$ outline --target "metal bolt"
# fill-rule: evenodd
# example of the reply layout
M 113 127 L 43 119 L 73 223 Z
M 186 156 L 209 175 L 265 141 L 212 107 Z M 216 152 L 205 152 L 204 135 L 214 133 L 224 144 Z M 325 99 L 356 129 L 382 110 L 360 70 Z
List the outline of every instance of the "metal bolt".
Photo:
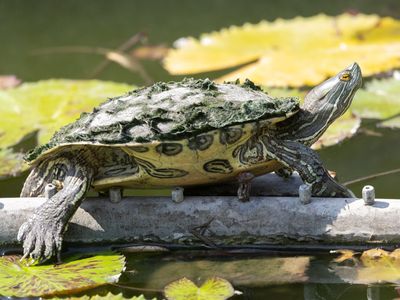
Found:
M 370 185 L 367 185 L 363 187 L 362 192 L 362 196 L 365 205 L 373 205 L 375 202 L 375 191 L 374 187 Z
M 183 201 L 184 199 L 184 188 L 180 187 L 175 187 L 171 192 L 171 196 L 172 200 L 176 203 L 179 203 Z
M 301 203 L 305 205 L 305 204 L 309 204 L 311 201 L 311 186 L 307 184 L 302 184 L 299 188 L 299 198 Z
M 110 202 L 115 203 L 119 203 L 122 199 L 122 189 L 120 188 L 110 188 L 109 191 L 109 196 Z
M 49 199 L 57 193 L 57 189 L 55 185 L 51 183 L 50 183 L 45 186 L 44 194 L 45 198 Z

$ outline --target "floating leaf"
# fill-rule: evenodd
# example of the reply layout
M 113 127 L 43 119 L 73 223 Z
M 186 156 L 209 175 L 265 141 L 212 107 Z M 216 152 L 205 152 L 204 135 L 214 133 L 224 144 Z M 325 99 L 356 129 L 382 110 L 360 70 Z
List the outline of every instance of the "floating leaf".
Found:
M 340 250 L 333 250 L 329 252 L 332 253 L 337 253 L 341 255 L 333 260 L 333 261 L 337 263 L 341 263 L 348 260 L 353 261 L 355 261 L 354 255 L 357 253 L 352 250 L 342 249 L 338 249 Z
M 85 111 L 91 111 L 93 107 L 104 101 L 109 97 L 116 96 L 133 89 L 131 85 L 109 82 L 104 82 L 96 80 L 48 80 L 35 83 L 25 83 L 16 88 L 0 91 L 0 105 L 2 109 L 0 113 L 0 149 L 15 144 L 28 134 L 39 129 L 38 136 L 40 144 L 46 142 L 52 136 L 55 131 L 79 117 L 80 114 Z
M 71 297 L 53 298 L 50 299 L 56 299 L 75 300 L 110 300 L 108 299 L 117 300 L 146 300 L 146 299 L 143 295 L 130 297 L 127 298 L 120 294 L 115 295 L 110 292 L 106 293 L 108 294 L 102 295 L 94 295 L 92 296 L 86 295 L 79 297 Z M 154 297 L 152 300 L 156 300 Z
M 17 297 L 40 296 L 70 293 L 81 291 L 105 284 L 117 281 L 124 267 L 125 263 L 124 256 L 111 253 L 104 253 L 85 258 L 71 257 L 60 265 L 41 265 L 27 266 L 25 261 L 20 262 L 20 256 L 6 256 L 0 257 L 0 295 L 8 297 L 13 296 Z
M 358 91 L 353 101 L 353 105 L 351 106 L 351 110 L 362 118 L 385 120 L 378 124 L 384 127 L 395 127 L 400 128 L 400 80 L 395 78 L 390 78 L 388 79 L 376 79 L 366 84 L 365 88 Z
M 370 75 L 395 68 L 400 66 L 400 41 L 398 37 L 400 30 L 400 21 L 387 17 L 382 18 L 376 15 L 357 15 L 343 14 L 333 18 L 322 14 L 307 18 L 299 17 L 289 20 L 278 19 L 273 22 L 262 21 L 258 24 L 246 24 L 240 27 L 235 26 L 216 32 L 204 34 L 197 40 L 193 38 L 180 39 L 175 43 L 176 49 L 170 50 L 164 61 L 165 68 L 172 74 L 189 74 L 212 71 L 238 66 L 246 63 L 247 65 L 219 79 L 222 80 L 232 80 L 249 78 L 259 84 L 270 86 L 292 86 L 315 85 L 327 77 L 336 74 L 339 68 L 343 68 L 356 60 L 361 66 L 364 75 Z
M 17 176 L 18 175 L 24 171 L 28 169 L 28 165 L 24 162 L 22 153 L 13 152 L 12 149 L 1 149 L 0 147 L 0 180 L 5 178 Z
M 382 249 L 369 249 L 371 250 L 364 251 L 358 259 L 353 255 L 353 259 L 356 263 L 354 267 L 335 265 L 331 266 L 334 272 L 347 282 L 365 284 L 369 284 L 381 282 L 400 283 L 400 250 L 398 249 L 392 252 L 389 252 Z
M 378 123 L 377 125 L 378 127 L 395 128 L 400 128 L 400 116 L 396 116 L 398 117 L 393 117 L 386 120 Z
M 19 153 L 15 153 L 6 147 L 16 144 L 32 133 L 38 130 L 38 143 L 42 144 L 49 140 L 53 133 L 61 127 L 77 119 L 82 112 L 87 111 L 91 111 L 93 107 L 104 101 L 109 97 L 116 96 L 131 90 L 132 86 L 124 84 L 94 80 L 47 80 L 34 83 L 25 83 L 18 87 L 5 90 L 0 90 L 0 105 L 2 108 L 0 112 L 0 179 L 19 174 L 24 171 L 27 167 L 20 158 L 23 156 Z
M 320 138 L 318 141 L 313 144 L 312 149 L 319 149 L 321 148 L 335 145 L 355 135 L 360 127 L 361 123 L 361 119 L 349 111 L 335 121 Z
M 360 258 L 360 259 L 363 263 L 365 266 L 369 266 L 373 265 L 377 262 L 383 258 L 387 258 L 390 256 L 390 252 L 384 250 L 382 249 L 377 248 L 373 249 L 370 249 L 363 252 Z
M 181 279 L 173 282 L 166 286 L 164 290 L 164 294 L 168 300 L 223 300 L 227 299 L 231 297 L 235 294 L 235 291 L 230 283 L 226 280 L 218 277 L 207 279 L 200 288 L 195 285 L 192 281 L 186 278 Z

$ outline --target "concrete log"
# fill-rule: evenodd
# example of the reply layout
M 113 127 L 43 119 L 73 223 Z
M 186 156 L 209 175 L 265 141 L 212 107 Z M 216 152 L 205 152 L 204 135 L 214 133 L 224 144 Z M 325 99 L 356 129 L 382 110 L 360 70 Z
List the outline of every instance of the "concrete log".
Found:
M 124 197 L 120 203 L 113 203 L 107 198 L 90 198 L 85 200 L 71 221 L 65 240 L 72 242 L 92 243 L 97 242 L 114 242 L 147 241 L 173 243 L 224 245 L 257 244 L 314 244 L 318 243 L 333 244 L 341 243 L 345 244 L 372 243 L 394 244 L 400 242 L 400 201 L 394 200 L 377 199 L 373 205 L 367 207 L 362 199 L 313 198 L 310 204 L 302 205 L 298 197 L 252 197 L 250 201 L 245 203 L 239 202 L 235 196 L 189 196 L 179 203 L 173 202 L 170 197 Z M 1 198 L 0 203 L 0 245 L 15 243 L 19 226 L 25 221 L 44 200 L 39 198 Z

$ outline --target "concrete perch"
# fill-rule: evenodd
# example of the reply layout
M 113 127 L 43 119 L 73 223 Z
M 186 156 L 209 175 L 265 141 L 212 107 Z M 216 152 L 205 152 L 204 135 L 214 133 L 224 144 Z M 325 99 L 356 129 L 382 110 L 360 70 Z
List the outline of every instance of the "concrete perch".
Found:
M 64 241 L 85 243 L 138 242 L 179 243 L 194 245 L 204 245 L 205 241 L 211 241 L 214 245 L 285 244 L 357 244 L 380 243 L 389 245 L 400 242 L 400 201 L 396 200 L 376 199 L 373 205 L 365 205 L 363 199 L 315 198 L 307 205 L 302 204 L 298 197 L 254 196 L 247 203 L 239 202 L 236 196 L 188 196 L 185 191 L 185 201 L 178 203 L 171 201 L 171 197 L 124 197 L 121 202 L 113 203 L 107 198 L 89 198 L 84 201 L 71 221 Z M 15 244 L 18 230 L 21 225 L 46 198 L 1 198 L 0 203 L 0 245 L 8 245 Z M 297 193 L 302 182 L 296 177 L 287 181 L 271 174 L 266 176 L 280 182 L 282 187 L 286 185 L 285 191 Z M 268 186 L 260 178 L 258 181 L 266 190 L 256 185 L 254 191 L 258 194 L 268 193 Z M 200 233 L 193 234 L 194 228 L 204 228 Z M 290 188 L 286 187 L 290 181 Z

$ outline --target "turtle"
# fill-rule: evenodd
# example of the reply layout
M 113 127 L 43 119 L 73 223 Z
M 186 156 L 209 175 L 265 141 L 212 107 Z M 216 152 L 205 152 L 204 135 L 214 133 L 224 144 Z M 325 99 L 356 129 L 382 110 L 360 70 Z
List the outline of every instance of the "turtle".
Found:
M 26 159 L 33 167 L 22 188 L 21 197 L 36 197 L 45 195 L 46 188 L 54 184 L 57 188 L 27 221 L 19 229 L 18 240 L 23 242 L 24 255 L 42 262 L 60 254 L 63 237 L 67 224 L 91 187 L 98 191 L 139 187 L 145 188 L 195 186 L 234 180 L 239 180 L 238 197 L 244 201 L 248 200 L 252 177 L 274 171 L 296 170 L 304 182 L 310 186 L 314 196 L 338 197 L 354 197 L 353 193 L 332 178 L 317 155 L 310 147 L 324 132 L 332 122 L 344 113 L 351 104 L 353 96 L 362 83 L 361 69 L 356 62 L 342 71 L 314 88 L 307 94 L 301 106 L 296 97 L 276 98 L 269 95 L 251 81 L 216 83 L 208 79 L 185 79 L 179 82 L 160 82 L 105 101 L 89 113 L 83 113 L 78 120 L 63 127 L 47 143 L 28 152 Z

